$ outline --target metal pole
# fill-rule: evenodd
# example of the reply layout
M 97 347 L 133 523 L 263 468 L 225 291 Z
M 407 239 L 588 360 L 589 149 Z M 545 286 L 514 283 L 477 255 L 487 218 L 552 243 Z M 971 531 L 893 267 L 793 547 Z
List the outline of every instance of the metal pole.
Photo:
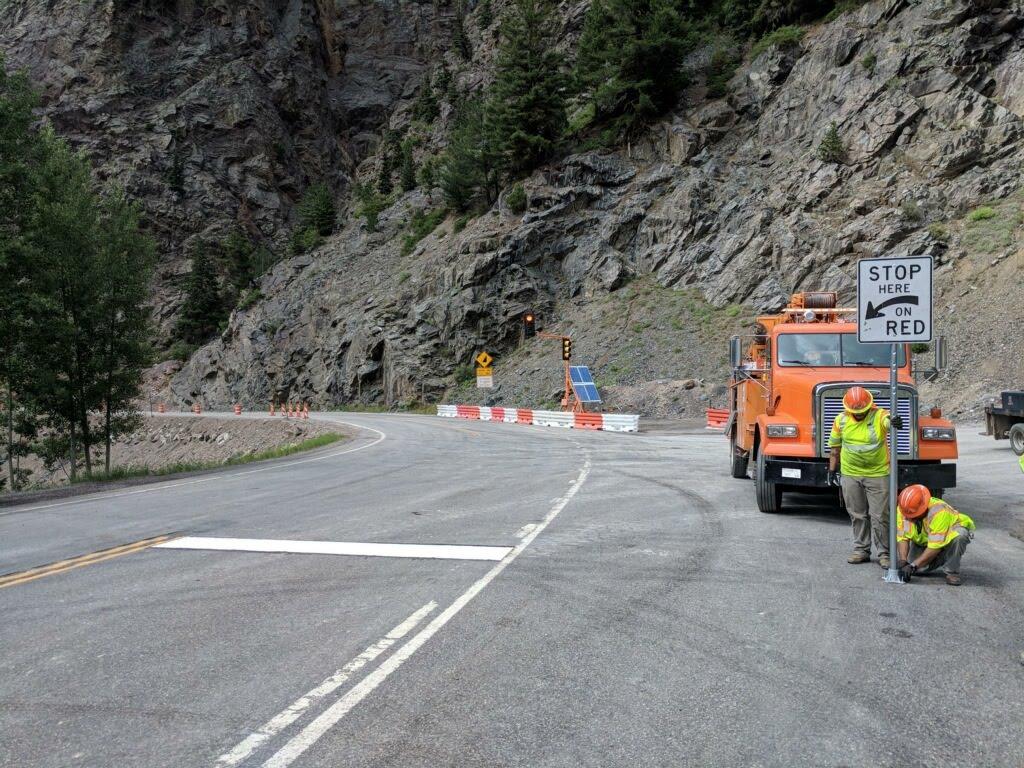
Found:
M 897 430 L 890 425 L 889 436 L 889 538 L 890 566 L 884 577 L 885 582 L 902 583 L 898 567 L 898 559 L 896 535 L 896 515 L 898 484 L 898 453 Z M 898 353 L 899 345 L 891 344 L 890 376 L 890 414 L 893 419 L 899 414 L 898 405 Z

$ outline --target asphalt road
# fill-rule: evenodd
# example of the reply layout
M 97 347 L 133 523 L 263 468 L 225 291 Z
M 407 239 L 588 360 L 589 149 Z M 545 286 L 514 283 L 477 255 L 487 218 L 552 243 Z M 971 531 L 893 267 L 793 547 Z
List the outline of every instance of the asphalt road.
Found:
M 166 534 L 251 539 L 509 547 L 501 561 L 146 548 L 0 589 L 0 766 L 13 768 L 251 766 L 311 768 L 406 766 L 1022 766 L 1024 760 L 1024 543 L 1009 534 L 1018 524 L 1024 481 L 1007 446 L 961 430 L 963 486 L 946 497 L 975 518 L 980 529 L 963 562 L 965 585 L 957 590 L 934 576 L 906 585 L 884 584 L 877 564 L 849 566 L 849 524 L 826 500 L 807 497 L 793 513 L 768 517 L 757 512 L 750 483 L 727 477 L 724 439 L 714 434 L 604 434 L 411 416 L 346 414 L 333 417 L 363 428 L 353 440 L 314 455 L 180 481 L 0 510 L 0 575 Z

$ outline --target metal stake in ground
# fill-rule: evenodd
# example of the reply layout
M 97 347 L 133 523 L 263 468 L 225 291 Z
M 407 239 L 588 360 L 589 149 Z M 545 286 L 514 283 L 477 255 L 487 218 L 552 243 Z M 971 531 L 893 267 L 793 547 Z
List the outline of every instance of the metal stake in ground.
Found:
M 898 441 L 896 428 L 890 424 L 889 436 L 889 542 L 890 564 L 884 577 L 884 582 L 903 583 L 898 566 L 898 560 L 896 523 L 896 513 L 898 489 Z M 897 418 L 899 413 L 898 402 L 898 356 L 899 344 L 891 344 L 890 374 L 890 393 L 891 419 Z

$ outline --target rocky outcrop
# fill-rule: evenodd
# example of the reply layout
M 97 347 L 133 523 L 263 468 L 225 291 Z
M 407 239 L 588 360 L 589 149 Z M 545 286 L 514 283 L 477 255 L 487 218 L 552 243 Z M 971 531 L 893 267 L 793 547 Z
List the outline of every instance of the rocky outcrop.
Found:
M 755 310 L 776 308 L 794 289 L 834 289 L 852 299 L 856 259 L 869 255 L 931 254 L 939 267 L 940 294 L 959 294 L 961 284 L 992 280 L 994 289 L 1016 291 L 1017 303 L 999 308 L 1000 321 L 969 288 L 944 317 L 967 362 L 979 356 L 978 336 L 1006 345 L 1004 312 L 1022 320 L 1018 197 L 1024 153 L 1020 66 L 1024 52 L 1024 11 L 1019 4 L 881 0 L 810 30 L 798 48 L 768 50 L 735 75 L 728 97 L 679 112 L 622 151 L 581 153 L 535 173 L 526 183 L 530 207 L 520 218 L 500 203 L 457 233 L 451 219 L 404 257 L 397 238 L 413 211 L 438 204 L 419 192 L 405 196 L 384 214 L 380 233 L 368 233 L 354 220 L 320 251 L 280 265 L 262 281 L 265 303 L 234 315 L 224 335 L 203 349 L 172 379 L 172 395 L 185 404 L 198 397 L 211 404 L 300 396 L 317 402 L 386 401 L 437 395 L 455 382 L 460 370 L 482 346 L 514 361 L 521 311 L 533 307 L 551 324 L 573 317 L 573 306 L 616 292 L 637 275 L 650 275 L 664 288 L 696 288 L 713 308 L 740 304 Z M 1021 342 L 1011 341 L 1007 356 L 985 367 L 987 384 L 968 386 L 978 367 L 955 375 L 953 405 L 968 405 L 1021 367 Z M 963 218 L 973 207 L 1003 200 L 1009 237 L 979 244 Z M 815 150 L 832 121 L 844 141 L 847 156 L 841 164 L 820 161 Z M 674 379 L 707 365 L 708 350 L 695 350 Z M 987 277 L 970 265 L 993 262 Z M 715 348 L 713 366 L 724 367 L 724 356 Z M 627 332 L 617 343 L 637 343 Z
M 364 3 L 353 0 L 143 0 L 9 0 L 0 13 L 0 45 L 9 66 L 25 67 L 43 89 L 44 113 L 59 132 L 91 155 L 101 177 L 116 181 L 142 202 L 162 252 L 154 294 L 157 321 L 164 331 L 172 327 L 190 251 L 196 238 L 219 238 L 235 226 L 272 250 L 283 251 L 296 200 L 309 183 L 325 181 L 341 196 L 357 163 L 375 147 L 379 128 L 437 52 L 436 39 L 446 40 L 452 10 L 429 2 Z

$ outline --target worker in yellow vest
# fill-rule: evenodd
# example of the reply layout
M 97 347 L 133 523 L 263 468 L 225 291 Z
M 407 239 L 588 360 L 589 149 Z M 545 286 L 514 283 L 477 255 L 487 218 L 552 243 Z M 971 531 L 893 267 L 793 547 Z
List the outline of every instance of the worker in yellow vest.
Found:
M 912 576 L 921 571 L 929 572 L 941 567 L 948 585 L 959 586 L 962 582 L 960 571 L 961 558 L 967 546 L 973 538 L 976 527 L 974 521 L 968 516 L 959 512 L 943 500 L 933 497 L 927 487 L 918 484 L 909 486 L 902 491 L 898 498 L 897 517 L 897 543 L 901 575 L 908 583 Z
M 873 539 L 879 563 L 885 569 L 890 568 L 889 537 L 889 455 L 887 443 L 890 427 L 901 428 L 903 423 L 898 418 L 890 418 L 888 411 L 875 406 L 872 394 L 861 386 L 855 386 L 848 389 L 843 398 L 844 410 L 834 421 L 830 437 L 829 484 L 841 487 L 844 502 L 851 519 L 854 541 L 854 551 L 847 559 L 852 564 L 869 562 Z

